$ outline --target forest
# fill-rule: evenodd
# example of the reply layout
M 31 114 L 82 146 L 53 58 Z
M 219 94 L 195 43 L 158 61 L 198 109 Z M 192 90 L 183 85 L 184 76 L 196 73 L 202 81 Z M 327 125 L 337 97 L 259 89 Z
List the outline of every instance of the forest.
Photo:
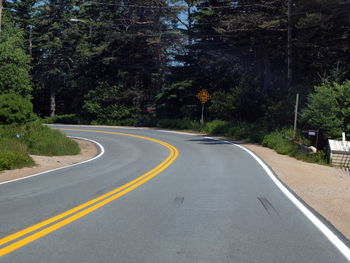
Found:
M 35 114 L 41 118 L 49 117 L 69 123 L 151 126 L 179 126 L 184 123 L 199 122 L 201 115 L 201 104 L 195 95 L 204 88 L 211 94 L 209 102 L 205 104 L 205 121 L 221 120 L 226 124 L 248 125 L 251 129 L 271 131 L 293 126 L 296 98 L 296 94 L 300 95 L 298 121 L 299 131 L 310 129 L 319 130 L 323 138 L 340 137 L 342 131 L 350 132 L 350 1 L 346 0 L 187 0 L 103 0 L 99 1 L 73 0 L 0 0 L 0 94 L 13 96 L 13 105 L 22 98 L 32 104 Z M 2 124 L 12 123 L 5 116 L 0 116 Z M 0 100 L 0 109 L 4 103 L 4 95 Z

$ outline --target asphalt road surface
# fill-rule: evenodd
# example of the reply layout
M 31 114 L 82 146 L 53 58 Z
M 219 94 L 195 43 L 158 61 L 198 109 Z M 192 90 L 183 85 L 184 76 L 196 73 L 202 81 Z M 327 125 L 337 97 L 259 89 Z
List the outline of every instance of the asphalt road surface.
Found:
M 247 262 L 272 263 L 297 262 L 334 263 L 349 262 L 346 257 L 347 247 L 340 248 L 301 212 L 276 185 L 260 164 L 245 150 L 225 141 L 213 140 L 204 136 L 175 133 L 146 129 L 129 129 L 98 127 L 54 126 L 68 129 L 82 129 L 65 131 L 68 135 L 82 137 L 98 141 L 104 148 L 104 155 L 90 162 L 18 181 L 0 185 L 0 256 L 0 262 L 20 263 L 25 262 L 42 263 L 83 262 L 159 263 L 182 262 L 234 263 Z

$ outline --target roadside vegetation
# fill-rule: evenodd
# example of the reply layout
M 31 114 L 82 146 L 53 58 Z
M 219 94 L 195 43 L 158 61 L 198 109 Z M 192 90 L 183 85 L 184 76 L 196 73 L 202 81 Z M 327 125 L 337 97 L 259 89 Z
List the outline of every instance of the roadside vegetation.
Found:
M 73 155 L 79 154 L 80 150 L 77 143 L 68 138 L 60 132 L 53 130 L 46 126 L 42 125 L 39 121 L 23 124 L 1 125 L 0 128 L 0 170 L 15 169 L 34 165 L 34 161 L 30 158 L 29 154 L 37 155 L 50 156 Z
M 284 0 L 269 1 L 251 0 L 249 6 L 242 1 L 233 2 L 227 0 L 169 1 L 165 0 L 153 1 L 144 0 L 124 1 L 110 1 L 119 8 L 111 8 L 83 1 L 62 1 L 61 6 L 52 0 L 13 1 L 5 0 L 0 37 L 0 94 L 9 94 L 5 104 L 0 103 L 0 125 L 15 125 L 28 152 L 51 154 L 58 154 L 45 140 L 48 135 L 45 130 L 19 127 L 36 120 L 30 101 L 34 106 L 34 112 L 47 123 L 140 126 L 186 129 L 248 141 L 256 142 L 297 158 L 322 163 L 327 139 L 336 139 L 344 132 L 350 135 L 350 38 L 350 26 L 349 1 L 297 1 L 289 7 Z M 317 146 L 313 138 L 308 144 L 300 134 L 293 142 L 286 133 L 293 123 L 296 93 L 300 95 L 298 126 L 300 132 L 310 130 L 318 131 L 318 152 L 310 156 L 297 145 L 301 143 Z M 201 105 L 195 95 L 202 89 L 207 89 L 211 98 L 205 106 L 205 126 L 200 126 Z M 287 30 L 293 35 L 293 43 L 289 42 L 293 57 L 286 48 Z M 293 18 L 289 27 L 286 14 L 291 14 Z M 30 130 L 34 135 L 26 135 L 26 129 Z M 58 148 L 68 151 L 62 143 Z M 13 115 L 4 119 L 2 114 Z M 36 141 L 40 136 L 44 142 Z M 119 21 L 129 21 L 125 25 Z M 55 134 L 55 144 L 59 145 Z M 16 116 L 13 112 L 23 113 Z
M 303 138 L 299 133 L 293 141 L 293 129 L 283 129 L 271 131 L 256 124 L 244 123 L 245 122 L 237 123 L 231 123 L 226 121 L 218 120 L 207 122 L 204 126 L 200 126 L 198 122 L 186 120 L 165 120 L 158 122 L 158 127 L 165 128 L 187 130 L 191 130 L 205 133 L 211 135 L 228 137 L 233 140 L 240 140 L 249 143 L 257 143 L 274 150 L 279 154 L 288 155 L 297 159 L 308 162 L 321 164 L 325 165 L 327 162 L 325 151 L 321 150 L 311 154 L 301 147 L 301 145 L 310 146 L 311 144 L 307 138 Z
M 76 142 L 71 140 L 58 131 L 53 130 L 48 127 L 43 125 L 34 114 L 32 104 L 26 99 L 18 95 L 12 94 L 4 94 L 0 96 L 0 170 L 12 169 L 35 165 L 29 154 L 50 156 L 65 155 L 73 155 L 78 154 L 80 150 Z

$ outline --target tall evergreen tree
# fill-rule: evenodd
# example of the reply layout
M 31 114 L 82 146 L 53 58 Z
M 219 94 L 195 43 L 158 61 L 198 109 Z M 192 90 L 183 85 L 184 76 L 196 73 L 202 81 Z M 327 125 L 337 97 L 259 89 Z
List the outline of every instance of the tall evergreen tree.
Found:
M 32 88 L 30 82 L 29 69 L 30 71 L 30 60 L 29 56 L 25 54 L 23 33 L 20 29 L 15 27 L 13 22 L 9 13 L 5 12 L 3 17 L 2 30 L 0 33 L 0 94 L 9 93 L 14 93 L 27 98 L 31 98 Z

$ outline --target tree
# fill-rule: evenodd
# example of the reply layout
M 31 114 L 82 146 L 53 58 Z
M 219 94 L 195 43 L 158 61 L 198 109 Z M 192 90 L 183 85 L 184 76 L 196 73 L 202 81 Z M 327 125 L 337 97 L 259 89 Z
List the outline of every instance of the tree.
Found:
M 126 97 L 122 97 L 126 95 L 124 87 L 120 85 L 116 86 L 111 86 L 105 82 L 101 82 L 97 88 L 89 92 L 85 97 L 85 102 L 83 106 L 84 113 L 84 117 L 91 121 L 96 121 L 99 123 L 103 123 L 116 124 L 126 120 L 131 119 L 135 120 L 139 113 L 139 109 L 134 105 L 133 100 L 134 94 L 130 93 Z M 112 93 L 115 96 L 111 96 Z M 134 123 L 130 124 L 134 126 Z
M 295 76 L 299 83 L 309 86 L 310 92 L 313 85 L 318 85 L 319 76 L 325 77 L 331 72 L 335 64 L 342 66 L 346 76 L 350 73 L 350 50 L 349 46 L 350 42 L 349 36 L 350 32 L 350 13 L 348 12 L 350 5 L 350 1 L 314 0 L 307 1 L 297 0 L 294 12 L 294 48 L 298 65 L 294 70 Z
M 30 71 L 30 57 L 25 54 L 24 49 L 23 33 L 20 29 L 15 27 L 9 14 L 5 12 L 3 19 L 3 29 L 0 34 L 0 94 L 9 93 L 13 93 L 18 94 L 29 99 L 31 96 L 32 88 L 30 82 L 29 69 Z
M 34 18 L 35 9 L 36 5 L 41 1 L 37 0 L 25 0 L 27 1 L 19 0 L 5 0 L 5 6 L 11 13 L 13 17 L 14 23 L 23 30 L 24 36 L 25 48 L 28 54 L 32 55 L 32 41 Z
M 342 131 L 350 132 L 350 128 L 349 124 L 350 118 L 350 101 L 349 97 L 350 93 L 350 81 L 347 81 L 342 84 L 326 82 L 319 86 L 315 87 L 315 92 L 309 95 L 307 107 L 302 112 L 302 120 L 310 127 L 314 129 L 319 129 L 323 133 L 325 138 L 335 138 L 340 136 Z
M 61 1 L 55 0 L 48 0 L 38 7 L 34 17 L 34 28 L 37 33 L 35 36 L 33 51 L 34 63 L 33 72 L 35 84 L 35 105 L 40 105 L 39 110 L 45 115 L 55 116 L 58 107 L 63 108 L 70 104 L 65 101 L 57 101 L 57 94 L 63 92 L 71 76 L 74 56 L 77 36 L 72 30 L 70 20 L 74 15 L 76 8 L 73 0 L 65 0 Z

